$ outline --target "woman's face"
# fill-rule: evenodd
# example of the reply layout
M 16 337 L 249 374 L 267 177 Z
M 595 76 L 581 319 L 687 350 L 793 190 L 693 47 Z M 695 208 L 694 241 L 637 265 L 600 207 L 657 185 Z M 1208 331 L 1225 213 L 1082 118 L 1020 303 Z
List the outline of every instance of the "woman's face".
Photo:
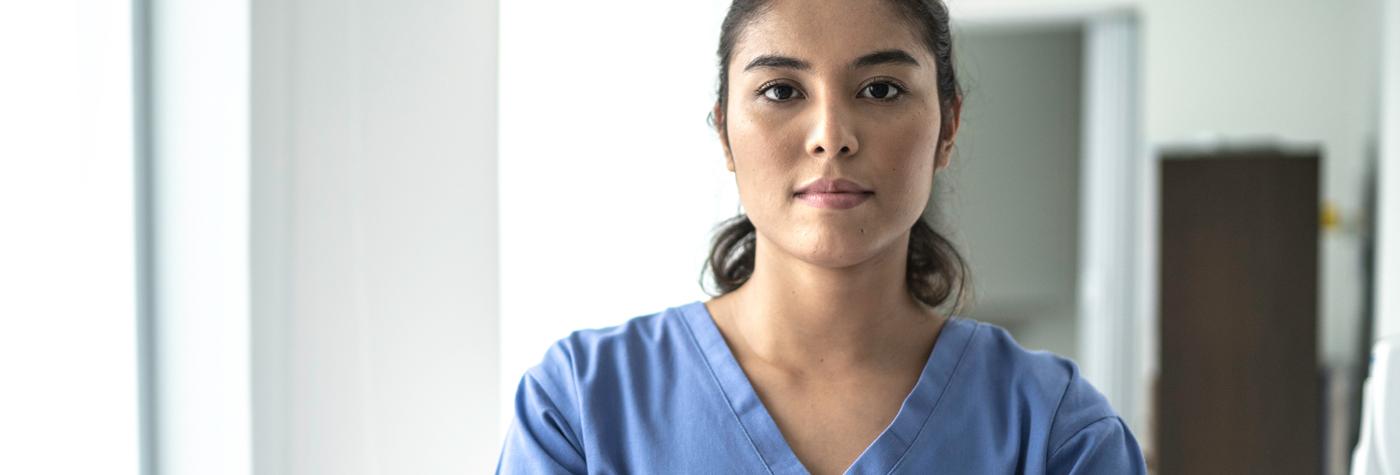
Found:
M 764 244 L 808 262 L 836 269 L 859 264 L 896 245 L 907 245 L 907 233 L 926 208 L 935 171 L 946 165 L 952 134 L 940 146 L 937 135 L 942 125 L 934 59 L 911 29 L 882 2 L 827 0 L 777 0 L 743 29 L 735 46 L 728 68 L 727 110 L 715 110 L 727 123 L 726 163 L 735 174 L 741 201 Z M 820 188 L 801 190 L 820 179 L 845 179 L 862 193 L 820 193 Z M 956 112 L 950 125 L 956 130 Z

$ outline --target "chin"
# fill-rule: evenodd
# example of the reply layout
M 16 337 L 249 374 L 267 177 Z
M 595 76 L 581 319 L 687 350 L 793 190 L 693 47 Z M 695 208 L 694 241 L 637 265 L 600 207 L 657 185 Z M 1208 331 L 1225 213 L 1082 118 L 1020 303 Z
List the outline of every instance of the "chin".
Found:
M 862 234 L 858 228 L 853 230 L 835 230 L 829 229 L 816 231 L 805 235 L 805 239 L 800 239 L 791 251 L 805 261 L 815 265 L 830 268 L 844 268 L 860 264 L 869 260 L 879 253 L 881 240 L 877 238 L 872 229 L 867 229 Z

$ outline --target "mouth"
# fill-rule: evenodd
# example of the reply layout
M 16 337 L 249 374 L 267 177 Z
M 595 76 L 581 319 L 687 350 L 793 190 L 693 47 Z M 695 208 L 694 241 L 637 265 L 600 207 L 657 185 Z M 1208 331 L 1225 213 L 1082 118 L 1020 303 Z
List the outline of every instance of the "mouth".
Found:
M 812 181 L 796 190 L 793 195 L 797 200 L 814 207 L 825 209 L 848 209 L 853 208 L 867 201 L 875 193 L 871 189 L 853 181 L 841 178 L 829 178 L 823 177 Z

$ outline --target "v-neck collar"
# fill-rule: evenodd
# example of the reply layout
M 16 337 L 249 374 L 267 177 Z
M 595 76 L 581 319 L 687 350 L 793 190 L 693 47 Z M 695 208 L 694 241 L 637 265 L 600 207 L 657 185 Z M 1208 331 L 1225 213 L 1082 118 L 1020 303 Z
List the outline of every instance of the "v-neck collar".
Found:
M 891 473 L 908 451 L 913 442 L 924 428 L 946 389 L 978 325 L 973 321 L 950 315 L 942 328 L 931 353 L 914 387 L 904 400 L 899 411 L 889 424 L 851 464 L 845 473 Z M 703 301 L 696 301 L 680 307 L 681 315 L 730 407 L 756 451 L 773 474 L 809 474 L 784 438 L 724 339 Z

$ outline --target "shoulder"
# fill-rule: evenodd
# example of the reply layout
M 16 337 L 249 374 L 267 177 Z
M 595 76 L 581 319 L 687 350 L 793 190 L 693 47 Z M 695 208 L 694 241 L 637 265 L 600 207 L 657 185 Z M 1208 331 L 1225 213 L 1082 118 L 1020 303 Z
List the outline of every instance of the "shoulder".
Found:
M 659 312 L 632 317 L 619 324 L 610 326 L 575 330 L 552 345 L 544 363 L 551 363 L 549 356 L 566 356 L 575 365 L 593 363 L 600 359 L 624 359 L 645 352 L 666 351 L 668 346 L 674 345 L 678 336 L 676 327 L 684 306 L 668 308 Z
M 658 381 L 655 361 L 666 361 L 655 354 L 667 351 L 676 332 L 669 328 L 675 308 L 664 311 L 632 318 L 621 324 L 603 328 L 577 330 L 558 340 L 547 349 L 541 361 L 529 368 L 521 378 L 514 400 L 514 415 L 498 467 L 500 473 L 553 473 L 564 470 L 575 474 L 587 470 L 586 455 L 600 450 L 591 444 L 600 428 L 599 420 L 615 421 L 627 398 L 636 397 L 635 384 L 654 384 Z M 600 406 L 592 401 L 608 401 Z
M 537 380 L 577 398 L 583 386 L 596 386 L 626 375 L 634 377 L 650 372 L 648 367 L 673 363 L 675 354 L 685 341 L 686 336 L 680 320 L 685 306 L 677 306 L 650 314 L 632 317 L 620 324 L 604 327 L 575 330 L 551 345 L 540 362 L 528 370 L 525 376 Z
M 1122 425 L 1121 420 L 1101 392 L 1083 377 L 1077 364 L 1072 360 L 1050 352 L 1023 348 L 1005 329 L 993 324 L 966 320 L 976 326 L 965 363 L 986 375 L 992 384 L 1005 387 L 998 388 L 1021 399 L 1018 403 L 1032 407 L 1034 411 L 1049 419 L 1047 446 L 1052 452 L 1078 433 L 1098 427 L 1111 428 Z

